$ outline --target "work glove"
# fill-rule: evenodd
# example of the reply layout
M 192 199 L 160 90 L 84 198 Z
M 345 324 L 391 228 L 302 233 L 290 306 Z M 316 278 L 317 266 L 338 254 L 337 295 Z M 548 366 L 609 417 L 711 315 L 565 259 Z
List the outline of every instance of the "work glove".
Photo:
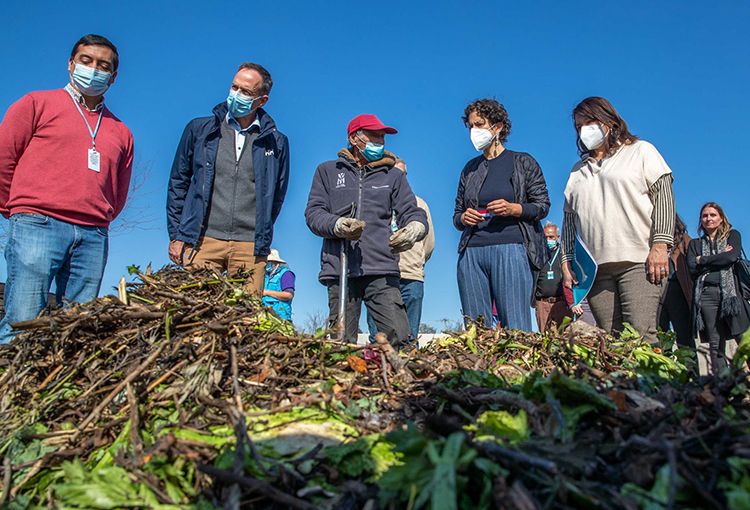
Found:
M 403 228 L 400 229 L 391 236 L 388 244 L 392 253 L 398 253 L 406 251 L 412 248 L 415 243 L 423 239 L 426 234 L 426 229 L 425 225 L 417 221 L 412 221 Z
M 334 229 L 334 234 L 338 237 L 350 240 L 358 240 L 361 236 L 363 230 L 366 222 L 352 218 L 339 218 L 336 223 Z

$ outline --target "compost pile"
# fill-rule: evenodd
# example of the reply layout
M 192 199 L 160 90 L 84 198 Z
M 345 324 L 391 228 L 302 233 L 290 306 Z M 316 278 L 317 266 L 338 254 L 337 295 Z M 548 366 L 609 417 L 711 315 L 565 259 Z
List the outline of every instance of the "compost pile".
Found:
M 750 414 L 745 373 L 735 368 L 719 377 L 695 378 L 690 352 L 660 353 L 672 349 L 669 337 L 659 349 L 640 343 L 629 331 L 619 339 L 575 325 L 544 335 L 474 328 L 437 341 L 425 349 L 398 353 L 382 338 L 366 348 L 325 340 L 325 332 L 302 336 L 242 291 L 243 274 L 228 279 L 207 271 L 190 273 L 170 268 L 149 275 L 133 269 L 139 281 L 121 286 L 119 297 L 109 296 L 21 324 L 26 333 L 0 349 L 0 455 L 2 460 L 2 503 L 9 508 L 221 508 L 440 509 L 465 508 L 750 508 Z M 747 359 L 750 337 L 740 345 L 738 357 Z

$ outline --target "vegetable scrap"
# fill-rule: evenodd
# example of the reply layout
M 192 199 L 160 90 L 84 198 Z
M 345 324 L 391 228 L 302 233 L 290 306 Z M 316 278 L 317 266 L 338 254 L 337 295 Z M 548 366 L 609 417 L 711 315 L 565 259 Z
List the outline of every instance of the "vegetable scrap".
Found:
M 733 367 L 720 376 L 698 377 L 693 352 L 674 348 L 674 338 L 664 334 L 658 347 L 643 343 L 630 328 L 617 338 L 575 322 L 543 335 L 473 327 L 437 340 L 423 349 L 397 353 L 381 334 L 373 345 L 358 346 L 327 340 L 325 331 L 303 335 L 243 291 L 244 274 L 225 277 L 206 270 L 189 272 L 169 267 L 152 274 L 131 268 L 138 281 L 121 284 L 118 294 L 75 305 L 15 326 L 25 332 L 0 350 L 0 446 L 2 490 L 0 505 L 14 509 L 216 508 L 327 509 L 538 509 L 603 508 L 607 509 L 750 508 L 750 411 L 745 363 L 750 353 L 750 334 L 741 343 Z

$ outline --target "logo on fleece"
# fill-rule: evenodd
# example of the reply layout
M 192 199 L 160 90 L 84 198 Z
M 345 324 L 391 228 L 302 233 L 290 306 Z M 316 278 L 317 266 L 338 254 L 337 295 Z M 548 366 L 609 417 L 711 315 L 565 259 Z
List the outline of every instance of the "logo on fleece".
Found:
M 345 173 L 339 173 L 338 176 L 336 187 L 336 188 L 340 188 L 345 187 Z

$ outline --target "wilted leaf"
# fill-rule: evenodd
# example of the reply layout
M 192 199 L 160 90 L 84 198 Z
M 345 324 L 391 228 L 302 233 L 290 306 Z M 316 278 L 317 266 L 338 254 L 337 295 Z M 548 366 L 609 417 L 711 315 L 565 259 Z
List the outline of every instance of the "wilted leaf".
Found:
M 356 372 L 361 373 L 367 373 L 367 368 L 365 360 L 361 358 L 354 356 L 348 356 L 346 358 L 350 368 Z

